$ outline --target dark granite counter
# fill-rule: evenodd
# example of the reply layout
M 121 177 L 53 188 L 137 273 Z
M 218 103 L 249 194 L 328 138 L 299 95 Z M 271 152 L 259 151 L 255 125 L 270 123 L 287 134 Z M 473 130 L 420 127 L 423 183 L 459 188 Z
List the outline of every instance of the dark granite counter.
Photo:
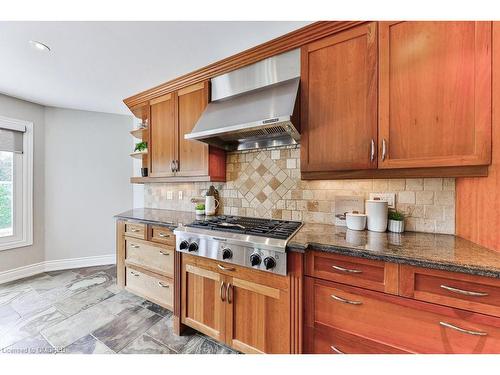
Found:
M 161 209 L 140 208 L 138 209 L 133 209 L 114 216 L 115 218 L 122 219 L 132 220 L 150 224 L 162 225 L 168 227 L 172 230 L 178 227 L 179 224 L 187 224 L 195 220 L 195 213 L 193 212 L 178 211 Z
M 415 232 L 406 232 L 402 234 L 397 234 L 389 232 L 381 233 L 365 231 L 353 231 L 343 227 L 338 227 L 334 225 L 306 223 L 288 243 L 288 251 L 294 251 L 305 252 L 312 249 L 358 257 L 387 261 L 424 267 L 491 277 L 500 278 L 500 252 L 493 251 L 456 236 Z M 189 212 L 158 209 L 141 208 L 127 211 L 115 216 L 119 219 L 124 219 L 165 226 L 174 229 L 180 224 L 187 224 L 195 219 L 195 213 Z
M 399 234 L 389 232 L 381 233 L 365 231 L 355 231 L 333 225 L 317 224 L 310 224 L 306 223 L 289 242 L 288 247 L 289 251 L 299 251 L 303 252 L 312 249 L 353 256 L 450 271 L 500 278 L 500 252 L 493 251 L 456 236 L 415 232 L 407 232 Z

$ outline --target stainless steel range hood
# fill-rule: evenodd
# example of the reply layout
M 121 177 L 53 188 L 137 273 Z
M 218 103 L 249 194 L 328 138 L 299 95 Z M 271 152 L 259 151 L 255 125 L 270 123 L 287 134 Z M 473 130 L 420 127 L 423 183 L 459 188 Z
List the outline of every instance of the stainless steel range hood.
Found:
M 212 79 L 211 84 L 212 100 L 209 104 L 190 134 L 185 134 L 185 139 L 189 139 L 201 141 L 229 151 L 286 145 L 298 143 L 300 139 L 299 129 L 293 122 L 296 117 L 296 105 L 300 79 L 300 50 L 295 50 L 264 60 L 249 66 Z

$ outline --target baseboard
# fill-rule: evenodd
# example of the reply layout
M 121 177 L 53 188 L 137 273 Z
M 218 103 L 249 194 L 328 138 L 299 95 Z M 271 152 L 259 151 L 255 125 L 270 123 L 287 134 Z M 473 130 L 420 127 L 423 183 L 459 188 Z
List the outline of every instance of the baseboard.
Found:
M 68 269 L 87 267 L 112 264 L 115 264 L 116 260 L 115 254 L 108 254 L 108 255 L 84 257 L 47 261 L 21 267 L 11 270 L 0 272 L 0 284 L 32 276 L 44 272 Z

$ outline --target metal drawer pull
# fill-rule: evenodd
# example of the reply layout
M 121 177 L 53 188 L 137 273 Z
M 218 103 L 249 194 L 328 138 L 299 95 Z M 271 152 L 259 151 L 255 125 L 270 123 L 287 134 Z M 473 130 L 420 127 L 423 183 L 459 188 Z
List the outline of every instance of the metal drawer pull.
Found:
M 479 297 L 484 296 L 488 296 L 488 293 L 480 292 L 469 291 L 456 288 L 445 285 L 440 285 L 440 287 L 446 290 L 456 293 L 469 296 L 475 296 Z
M 140 274 L 135 272 L 131 271 L 131 274 L 136 277 L 140 276 Z
M 225 296 L 224 289 L 225 284 L 222 280 L 220 287 L 220 297 L 222 302 L 226 301 L 225 300 L 224 294 Z
M 332 294 L 331 297 L 335 300 L 345 303 L 355 305 L 360 305 L 363 303 L 360 301 L 353 301 L 345 299 L 341 297 L 335 296 L 337 295 Z
M 140 246 L 132 243 L 130 245 L 131 248 L 140 248 Z
M 233 303 L 232 302 L 231 296 L 233 287 L 231 283 L 228 283 L 226 290 L 226 299 L 229 304 Z
M 130 230 L 130 231 L 135 233 L 140 232 L 140 229 L 137 229 L 133 228 L 131 229 Z
M 349 269 L 334 265 L 334 266 L 331 267 L 334 268 L 336 270 L 348 273 L 362 273 L 362 271 L 360 270 L 353 269 Z
M 171 254 L 163 251 L 159 251 L 160 254 L 165 256 L 169 256 Z
M 229 267 L 225 267 L 219 264 L 217 264 L 218 268 L 225 271 L 236 271 L 236 268 Z
M 371 146 L 370 161 L 374 162 L 375 152 L 375 143 L 374 139 L 371 139 Z
M 333 351 L 338 354 L 346 354 L 343 352 L 339 349 L 332 345 L 330 347 L 332 350 Z
M 487 334 L 486 332 L 476 331 L 469 330 L 461 328 L 446 322 L 442 322 L 442 321 L 438 323 L 442 326 L 453 329 L 460 332 L 472 335 L 479 336 L 486 336 Z
M 158 281 L 158 285 L 161 287 L 165 288 L 169 288 L 170 286 L 170 285 L 162 283 L 161 281 Z
M 169 234 L 161 233 L 161 231 L 158 235 L 159 237 L 164 238 L 169 238 L 170 236 Z
M 386 154 L 387 150 L 386 141 L 384 138 L 382 141 L 382 160 L 383 162 L 386 158 Z

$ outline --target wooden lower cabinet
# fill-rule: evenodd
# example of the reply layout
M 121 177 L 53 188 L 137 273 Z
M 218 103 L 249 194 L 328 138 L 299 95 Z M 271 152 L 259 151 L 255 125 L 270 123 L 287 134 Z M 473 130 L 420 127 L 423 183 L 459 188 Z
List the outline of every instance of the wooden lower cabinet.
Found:
M 182 254 L 181 271 L 182 275 L 181 294 L 181 322 L 239 351 L 246 353 L 290 353 L 291 347 L 290 340 L 290 300 L 289 289 L 282 287 L 288 285 L 287 277 L 268 274 L 260 271 L 251 270 L 251 277 L 248 271 L 240 267 L 225 264 L 225 271 L 217 271 L 218 262 L 206 259 Z
M 306 277 L 305 284 L 305 303 L 306 353 L 324 352 L 326 346 L 324 333 L 319 336 L 313 333 L 325 326 L 333 333 L 326 338 L 333 346 L 342 344 L 342 333 L 364 338 L 356 341 L 354 352 L 370 352 L 374 346 L 364 345 L 366 339 L 403 352 L 420 353 L 500 353 L 500 319 L 495 317 L 449 307 L 428 303 L 322 280 Z
M 182 290 L 181 299 L 181 322 L 221 342 L 225 342 L 225 304 L 223 299 L 225 295 L 225 291 L 222 284 L 223 280 L 223 276 L 205 267 L 199 265 L 191 264 L 183 258 L 182 263 L 182 271 L 181 286 Z

